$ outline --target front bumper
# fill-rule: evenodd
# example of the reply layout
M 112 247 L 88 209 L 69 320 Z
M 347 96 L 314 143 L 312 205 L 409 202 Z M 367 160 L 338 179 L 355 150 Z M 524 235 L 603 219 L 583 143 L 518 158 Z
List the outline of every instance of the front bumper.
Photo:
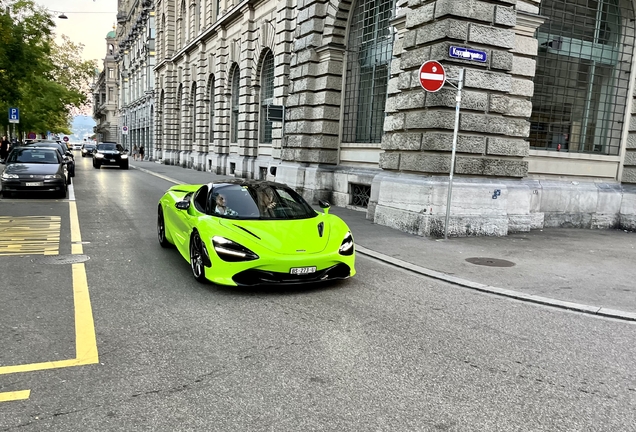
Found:
M 214 247 L 206 242 L 205 246 L 209 254 L 211 265 L 205 269 L 207 278 L 215 284 L 233 286 L 295 285 L 315 283 L 326 281 L 346 279 L 355 275 L 355 253 L 349 256 L 340 255 L 337 251 L 333 252 L 297 256 L 291 255 L 269 254 L 253 261 L 233 262 L 222 261 L 214 251 Z M 299 275 L 291 274 L 291 268 L 316 267 L 315 273 Z
M 119 155 L 117 156 L 110 156 L 102 158 L 95 158 L 95 162 L 102 165 L 122 165 L 126 163 L 128 159 L 122 159 Z
M 20 179 L 9 179 L 1 181 L 3 191 L 8 192 L 59 192 L 65 190 L 66 186 L 64 179 L 55 179 L 33 180 L 28 181 Z

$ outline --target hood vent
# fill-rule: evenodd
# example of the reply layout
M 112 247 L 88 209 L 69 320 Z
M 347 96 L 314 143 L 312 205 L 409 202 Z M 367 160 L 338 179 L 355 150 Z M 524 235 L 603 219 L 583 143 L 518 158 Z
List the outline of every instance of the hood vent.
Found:
M 320 237 L 324 236 L 323 235 L 324 229 L 324 222 L 320 222 L 318 225 L 318 232 Z
M 262 239 L 247 229 L 241 226 L 235 224 L 233 225 L 240 229 L 241 229 L 251 235 L 260 240 Z

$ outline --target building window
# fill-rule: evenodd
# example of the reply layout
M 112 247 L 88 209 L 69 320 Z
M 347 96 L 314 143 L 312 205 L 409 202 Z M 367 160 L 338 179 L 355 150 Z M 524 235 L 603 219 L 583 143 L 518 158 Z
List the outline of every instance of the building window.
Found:
M 623 130 L 634 44 L 634 13 L 632 2 L 609 0 L 590 1 L 586 0 L 542 0 L 539 13 L 548 18 L 536 33 L 539 45 L 531 119 L 530 146 L 536 149 L 610 155 L 618 155 Z
M 231 108 L 230 131 L 230 143 L 238 143 L 238 130 L 239 108 L 239 95 L 240 75 L 238 67 L 235 67 L 232 77 L 231 86 Z
M 107 70 L 108 72 L 108 78 L 110 79 L 114 78 L 114 69 L 109 67 Z
M 114 88 L 110 87 L 108 89 L 108 101 L 110 102 L 114 102 L 114 96 L 113 89 Z
M 352 16 L 350 33 L 347 43 L 347 64 L 344 109 L 343 141 L 348 142 L 362 142 L 373 143 L 380 142 L 382 137 L 389 75 L 395 33 L 389 23 L 394 6 L 394 0 L 358 0 Z
M 272 122 L 267 120 L 267 106 L 273 103 L 274 89 L 274 55 L 269 51 L 264 58 L 261 76 L 260 115 L 260 134 L 259 138 L 261 143 L 272 143 Z
M 179 27 L 180 31 L 180 49 L 184 46 L 186 38 L 186 4 L 185 0 L 181 2 L 180 19 Z
M 214 142 L 214 135 L 215 113 L 215 105 L 216 107 L 215 98 L 215 80 L 214 76 L 211 76 L 209 86 L 209 101 L 210 99 L 209 106 L 209 138 L 210 142 Z

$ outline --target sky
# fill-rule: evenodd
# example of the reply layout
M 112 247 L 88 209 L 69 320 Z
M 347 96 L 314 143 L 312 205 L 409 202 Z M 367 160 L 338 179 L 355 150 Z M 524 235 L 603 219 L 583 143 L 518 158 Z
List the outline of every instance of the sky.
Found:
M 116 23 L 117 5 L 117 0 L 34 0 L 40 5 L 54 12 L 55 18 L 63 12 L 69 19 L 62 19 L 54 18 L 56 26 L 55 31 L 57 35 L 66 34 L 74 42 L 84 44 L 83 58 L 87 60 L 97 59 L 99 67 L 103 67 L 102 61 L 106 54 L 106 34 L 111 31 Z

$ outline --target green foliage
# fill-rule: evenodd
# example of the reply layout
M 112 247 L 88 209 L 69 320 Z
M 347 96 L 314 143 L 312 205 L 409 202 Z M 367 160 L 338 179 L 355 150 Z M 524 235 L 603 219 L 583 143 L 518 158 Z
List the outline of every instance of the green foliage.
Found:
M 90 89 L 89 85 L 95 66 L 94 61 L 84 61 L 81 56 L 84 45 L 74 43 L 66 36 L 62 36 L 60 44 L 54 41 L 54 30 L 55 24 L 50 13 L 36 4 L 33 0 L 4 0 L 7 9 L 0 10 L 0 121 L 1 129 L 6 129 L 8 122 L 7 113 L 9 107 L 20 107 L 20 117 L 19 131 L 70 133 L 71 110 L 84 107 L 87 102 Z

